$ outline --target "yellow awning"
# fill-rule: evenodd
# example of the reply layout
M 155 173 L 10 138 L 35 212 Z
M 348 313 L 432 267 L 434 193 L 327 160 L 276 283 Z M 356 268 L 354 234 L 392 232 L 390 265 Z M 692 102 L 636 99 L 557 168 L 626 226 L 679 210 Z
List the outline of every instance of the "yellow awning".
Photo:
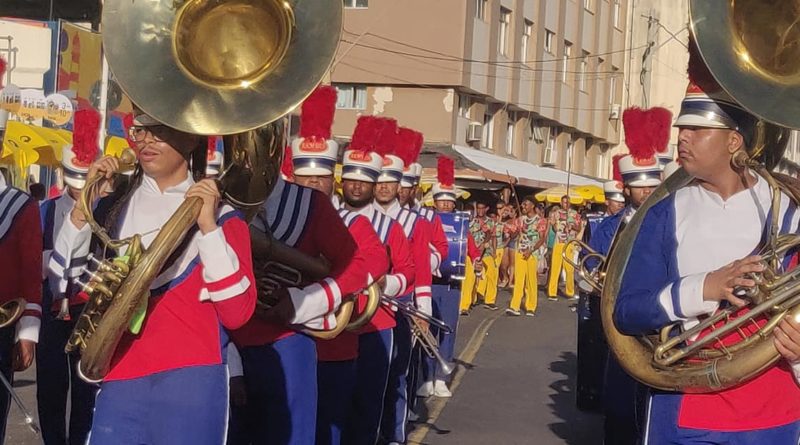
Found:
M 566 187 L 562 186 L 553 187 L 540 192 L 535 195 L 536 200 L 543 202 L 555 203 L 559 203 L 562 197 L 566 195 L 569 196 L 570 202 L 575 205 L 582 205 L 590 203 L 605 203 L 605 198 L 602 188 L 590 185 L 583 186 L 571 186 L 568 193 Z

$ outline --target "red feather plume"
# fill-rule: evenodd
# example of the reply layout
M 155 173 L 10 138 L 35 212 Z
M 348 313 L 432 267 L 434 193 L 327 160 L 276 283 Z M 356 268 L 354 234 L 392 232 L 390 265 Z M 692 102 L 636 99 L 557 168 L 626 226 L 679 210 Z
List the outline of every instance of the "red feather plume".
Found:
M 323 139 L 330 139 L 331 135 L 331 127 L 333 122 L 337 98 L 337 90 L 331 86 L 319 86 L 303 103 L 301 109 L 301 114 L 299 132 L 299 137 L 315 137 Z
M 293 157 L 291 147 L 289 144 L 285 148 L 284 154 L 280 170 L 283 176 L 289 180 L 293 180 Z
M 218 139 L 218 136 L 207 136 L 207 160 L 211 162 L 214 158 L 216 152 L 216 148 Z
M 351 143 L 347 149 L 364 152 L 373 151 L 374 143 L 376 139 L 376 132 L 380 129 L 377 127 L 378 123 L 374 116 L 361 116 L 358 120 L 352 136 Z
M 455 179 L 455 164 L 454 160 L 444 155 L 440 155 L 437 160 L 437 176 L 438 182 L 442 185 L 446 186 L 450 186 L 454 185 Z
M 669 140 L 672 115 L 669 110 L 662 108 L 652 108 L 644 111 L 636 106 L 623 111 L 623 124 L 626 144 L 632 156 L 638 160 L 644 160 L 652 158 L 656 152 L 662 152 L 666 150 Z
M 134 113 L 128 113 L 123 116 L 123 125 L 125 132 L 125 137 L 128 143 L 129 147 L 134 148 L 136 143 L 131 139 L 130 133 L 130 129 L 133 125 L 134 119 Z
M 401 127 L 398 131 L 398 136 L 397 147 L 395 151 L 395 155 L 402 159 L 405 167 L 409 167 L 412 163 L 416 162 L 422 147 L 423 138 L 422 134 L 409 128 Z
M 72 150 L 75 155 L 74 164 L 82 166 L 89 166 L 97 157 L 99 151 L 98 142 L 99 129 L 101 118 L 99 113 L 95 110 L 91 108 L 78 110 L 75 114 L 73 129 L 73 143 Z
M 622 182 L 623 179 L 620 168 L 620 161 L 626 154 L 617 154 L 612 157 L 612 178 L 613 180 Z
M 4 58 L 0 57 L 0 88 L 4 87 L 3 86 L 3 78 L 5 74 L 7 66 L 7 62 Z
M 389 154 L 395 154 L 398 140 L 398 127 L 396 119 L 379 117 L 377 119 L 379 129 L 376 134 L 376 138 L 374 147 L 374 151 L 381 156 L 385 156 Z

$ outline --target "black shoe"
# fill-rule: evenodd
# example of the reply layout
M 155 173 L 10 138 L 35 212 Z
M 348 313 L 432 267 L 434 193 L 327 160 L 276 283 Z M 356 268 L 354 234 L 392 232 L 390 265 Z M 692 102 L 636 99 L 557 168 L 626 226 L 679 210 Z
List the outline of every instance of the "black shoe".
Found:
M 460 313 L 461 316 L 468 316 L 470 315 L 470 311 L 468 310 L 461 310 Z
M 485 304 L 485 302 L 482 306 L 487 309 L 494 311 L 499 309 L 499 307 L 495 304 Z
M 505 314 L 511 316 L 520 316 L 521 314 L 519 310 L 511 309 L 513 308 L 508 308 L 505 310 Z

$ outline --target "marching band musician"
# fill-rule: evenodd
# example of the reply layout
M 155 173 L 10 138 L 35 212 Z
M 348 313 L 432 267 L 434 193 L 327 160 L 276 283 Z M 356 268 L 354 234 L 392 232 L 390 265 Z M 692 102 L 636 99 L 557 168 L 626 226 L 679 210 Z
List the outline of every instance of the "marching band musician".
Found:
M 428 220 L 416 213 L 402 206 L 398 200 L 398 192 L 403 174 L 405 163 L 401 157 L 409 158 L 421 139 L 422 134 L 407 128 L 399 128 L 391 152 L 384 155 L 384 161 L 381 174 L 378 178 L 375 190 L 374 207 L 400 224 L 411 245 L 415 269 L 413 296 L 413 302 L 419 311 L 426 315 L 432 315 L 431 288 L 432 279 L 431 268 L 431 228 Z M 383 439 L 390 443 L 404 443 L 406 435 L 405 426 L 407 422 L 408 404 L 408 389 L 407 385 L 412 349 L 412 336 L 411 327 L 406 316 L 396 317 L 396 325 L 394 329 L 394 347 L 385 399 L 381 430 Z M 400 296 L 399 300 L 409 303 L 412 293 Z M 418 320 L 423 329 L 427 329 L 427 322 Z
M 0 172 L 0 215 L 4 215 L 0 221 L 0 300 L 0 304 L 18 298 L 24 298 L 27 303 L 22 316 L 16 323 L 0 329 L 0 370 L 9 382 L 13 382 L 13 373 L 24 371 L 33 363 L 40 330 L 42 281 L 42 235 L 39 208 L 36 200 L 24 192 L 7 184 L 4 177 Z M 5 436 L 6 422 L 10 406 L 11 395 L 4 387 L 0 392 L 0 415 L 3 419 L 0 423 L 0 443 Z M 3 62 L 0 58 L 0 68 Z
M 358 356 L 358 335 L 345 330 L 332 340 L 317 340 L 318 400 L 316 432 L 316 445 L 337 445 L 341 443 L 341 436 L 350 414 L 356 381 L 356 360 Z M 300 122 L 299 137 L 292 142 L 289 158 L 293 167 L 293 177 L 296 184 L 317 190 L 332 198 L 334 191 L 334 171 L 340 146 L 330 138 L 337 92 L 332 86 L 320 86 L 303 102 Z M 340 208 L 339 213 L 362 254 L 368 261 L 368 280 L 364 283 L 365 287 L 386 274 L 389 267 L 387 253 L 367 217 Z
M 448 333 L 431 327 L 432 333 L 439 340 L 439 351 L 443 359 L 449 363 L 453 361 L 459 312 L 460 292 L 457 285 L 453 283 L 448 279 L 437 277 L 433 282 L 432 290 L 433 298 L 433 316 L 447 324 L 452 333 Z M 440 155 L 437 166 L 437 180 L 432 189 L 434 203 L 439 213 L 452 213 L 455 209 L 458 191 L 455 184 L 454 160 Z M 428 397 L 432 395 L 439 397 L 451 397 L 452 395 L 444 379 L 448 377 L 435 359 L 428 357 L 423 368 L 423 382 L 416 394 L 421 397 Z M 482 266 L 477 260 L 480 253 L 471 235 L 467 233 L 467 267 L 473 264 L 476 271 L 481 270 Z
M 613 241 L 656 187 L 661 183 L 661 171 L 652 152 L 641 154 L 640 148 L 628 142 L 630 154 L 622 157 L 619 163 L 624 185 L 624 194 L 629 203 L 622 211 L 605 219 L 599 226 L 589 241 L 589 246 L 602 255 L 609 255 Z M 638 385 L 636 381 L 627 375 L 613 356 L 607 356 L 602 393 L 612 395 L 603 398 L 605 442 L 623 445 L 637 443 L 638 438 L 637 411 L 637 397 Z M 671 122 L 671 114 L 664 109 L 666 122 Z M 638 130 L 626 127 L 626 134 Z M 634 156 L 645 156 L 640 159 Z M 669 136 L 667 131 L 666 135 L 667 141 Z
M 53 282 L 66 288 L 50 288 L 48 279 L 43 288 L 43 314 L 39 343 L 37 347 L 37 406 L 44 444 L 84 444 L 90 430 L 97 386 L 84 381 L 74 371 L 80 358 L 78 353 L 67 354 L 64 349 L 83 308 L 84 300 L 79 297 L 79 287 L 66 280 L 79 279 L 88 261 L 86 257 L 73 257 L 70 266 L 65 268 L 62 275 L 65 280 Z M 73 145 L 64 147 L 62 157 L 63 178 L 66 188 L 61 196 L 44 201 L 39 208 L 42 218 L 44 252 L 43 261 L 45 278 L 57 235 L 66 222 L 85 184 L 89 166 L 96 160 L 98 152 L 97 135 L 99 128 L 99 114 L 91 108 L 77 111 L 74 117 Z M 70 393 L 69 425 L 67 429 L 67 397 Z
M 534 198 L 529 196 L 523 199 L 521 205 L 522 214 L 519 218 L 519 235 L 515 257 L 515 266 L 514 289 L 508 308 L 505 312 L 511 316 L 520 316 L 520 306 L 525 295 L 524 303 L 525 315 L 533 317 L 537 308 L 538 296 L 538 264 L 542 259 L 540 255 L 540 247 L 546 242 L 547 220 L 536 214 Z
M 698 319 L 714 312 L 722 305 L 744 306 L 745 302 L 736 295 L 734 288 L 755 286 L 747 274 L 763 270 L 754 251 L 769 228 L 772 193 L 766 181 L 746 168 L 739 169 L 733 163 L 733 157 L 752 146 L 758 119 L 736 103 L 693 58 L 700 57 L 690 49 L 690 85 L 675 124 L 679 129 L 679 156 L 684 169 L 696 179 L 650 208 L 642 223 L 631 252 L 614 311 L 614 321 L 619 330 L 626 335 L 644 335 L 677 322 L 685 327 L 695 325 Z M 644 438 L 644 444 L 678 443 L 751 444 L 797 443 L 800 437 L 800 325 L 786 316 L 773 332 L 773 341 L 783 359 L 754 379 L 727 390 L 703 394 L 688 394 L 650 390 Z M 780 193 L 780 230 L 797 233 L 798 217 L 787 195 Z M 736 332 L 719 340 L 729 346 L 741 340 L 740 333 Z M 744 311 L 737 311 L 731 318 L 740 317 Z
M 391 149 L 397 130 L 397 123 L 392 119 L 361 116 L 358 121 L 350 145 L 344 154 L 342 165 L 343 208 L 351 212 L 362 215 L 371 221 L 374 230 L 388 251 L 390 266 L 389 274 L 380 280 L 384 296 L 396 298 L 407 293 L 414 287 L 415 269 L 412 247 L 400 224 L 378 210 L 373 204 L 376 183 L 382 172 L 385 154 Z M 384 402 L 393 350 L 393 329 L 396 324 L 394 309 L 385 304 L 381 304 L 370 322 L 358 331 L 359 341 L 356 384 L 353 405 L 342 442 L 347 444 L 364 445 L 374 445 L 378 439 Z
M 496 261 L 496 254 L 497 246 L 495 228 L 495 219 L 487 215 L 489 208 L 488 203 L 482 200 L 478 200 L 475 205 L 476 215 L 470 222 L 470 229 L 481 253 L 483 268 L 485 272 L 480 278 L 477 283 L 477 294 L 483 295 L 483 306 L 488 309 L 493 310 L 498 310 L 496 302 L 499 273 L 499 265 Z
M 102 198 L 95 209 L 95 219 L 113 236 L 123 238 L 140 233 L 145 247 L 153 241 L 158 231 L 188 196 L 202 198 L 202 206 L 196 225 L 151 285 L 145 320 L 138 334 L 127 333 L 123 335 L 97 398 L 89 444 L 129 444 L 152 443 L 187 444 L 216 444 L 224 442 L 228 409 L 228 379 L 225 363 L 225 335 L 221 328 L 236 329 L 252 316 L 256 297 L 251 265 L 248 227 L 235 210 L 227 206 L 218 207 L 220 194 L 212 180 L 195 181 L 192 173 L 204 176 L 207 139 L 170 128 L 144 114 L 138 114 L 130 131 L 138 153 L 138 167 L 126 186 L 117 188 L 109 195 L 112 175 L 119 169 L 119 160 L 106 156 L 93 163 L 87 177 L 105 175 L 99 185 Z M 76 204 L 56 239 L 51 262 L 51 279 L 63 280 L 63 266 L 89 253 L 92 234 L 80 205 Z
M 401 205 L 412 210 L 423 217 L 430 223 L 431 231 L 431 271 L 434 276 L 441 276 L 439 269 L 443 260 L 448 255 L 448 245 L 447 238 L 444 232 L 441 220 L 433 209 L 422 205 L 417 199 L 418 190 L 423 168 L 418 160 L 424 141 L 422 134 L 418 132 L 419 136 L 415 141 L 412 150 L 405 151 L 398 154 L 404 161 L 404 169 L 399 191 L 398 199 Z
M 311 337 L 297 332 L 293 327 L 304 326 L 311 329 L 332 329 L 336 327 L 336 314 L 343 297 L 361 291 L 367 282 L 368 260 L 358 247 L 328 196 L 316 190 L 279 179 L 251 225 L 251 231 L 269 232 L 274 239 L 312 257 L 322 256 L 330 265 L 330 276 L 301 288 L 279 289 L 276 293 L 277 303 L 264 313 L 258 314 L 241 328 L 231 333 L 242 358 L 247 394 L 248 421 L 252 442 L 260 444 L 311 444 L 315 442 L 318 399 L 317 372 L 317 345 Z

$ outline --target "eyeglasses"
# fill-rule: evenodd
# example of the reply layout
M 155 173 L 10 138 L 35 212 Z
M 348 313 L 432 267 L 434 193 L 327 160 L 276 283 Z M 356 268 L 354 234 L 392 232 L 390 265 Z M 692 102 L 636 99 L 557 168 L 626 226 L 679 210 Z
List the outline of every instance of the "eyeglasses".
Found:
M 169 128 L 160 124 L 155 126 L 131 126 L 129 129 L 129 138 L 135 142 L 143 142 L 146 138 L 148 131 L 154 140 L 154 141 L 159 142 L 164 142 L 164 139 L 158 136 L 156 133 L 160 133 L 157 129 L 163 130 Z

